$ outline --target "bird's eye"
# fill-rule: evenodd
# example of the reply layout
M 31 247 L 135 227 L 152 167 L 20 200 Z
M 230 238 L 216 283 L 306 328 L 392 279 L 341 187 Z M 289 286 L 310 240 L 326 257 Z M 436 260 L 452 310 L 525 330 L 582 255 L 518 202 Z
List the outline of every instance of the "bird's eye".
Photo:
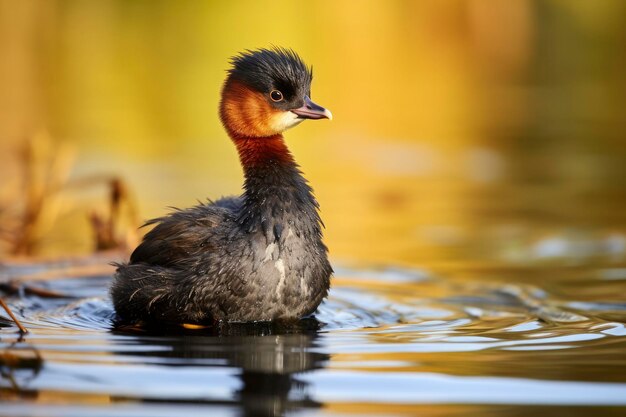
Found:
M 270 96 L 273 101 L 278 102 L 283 100 L 283 94 L 278 90 L 273 90 L 270 92 Z

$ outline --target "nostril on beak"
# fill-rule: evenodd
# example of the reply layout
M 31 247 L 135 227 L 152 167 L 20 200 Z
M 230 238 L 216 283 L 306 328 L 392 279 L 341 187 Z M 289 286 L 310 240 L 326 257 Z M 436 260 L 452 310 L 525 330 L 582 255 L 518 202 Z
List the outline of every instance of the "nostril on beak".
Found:
M 304 107 L 308 110 L 314 110 L 316 106 L 311 100 L 308 95 L 305 95 L 304 98 Z
M 291 110 L 294 113 L 298 115 L 298 117 L 305 119 L 319 119 L 323 118 L 332 119 L 332 114 L 327 110 L 322 107 L 311 101 L 309 97 L 305 95 L 303 105 L 299 108 Z

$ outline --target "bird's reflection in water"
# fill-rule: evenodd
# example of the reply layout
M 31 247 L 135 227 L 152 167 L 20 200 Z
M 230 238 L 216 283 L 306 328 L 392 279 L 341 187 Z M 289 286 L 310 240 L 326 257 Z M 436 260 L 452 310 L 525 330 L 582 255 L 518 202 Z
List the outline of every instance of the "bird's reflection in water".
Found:
M 230 400 L 212 399 L 193 401 L 195 404 L 214 405 L 218 406 L 233 405 L 239 408 L 242 416 L 283 416 L 286 412 L 303 409 L 320 408 L 321 404 L 311 399 L 308 390 L 307 383 L 297 378 L 299 374 L 324 367 L 329 358 L 328 354 L 320 353 L 314 348 L 319 347 L 318 334 L 320 324 L 314 317 L 295 322 L 285 323 L 251 323 L 223 324 L 215 328 L 198 331 L 179 331 L 177 337 L 153 338 L 145 338 L 145 343 L 161 346 L 166 345 L 170 348 L 166 351 L 160 349 L 140 354 L 163 357 L 165 365 L 185 366 L 184 359 L 190 359 L 189 363 L 196 367 L 199 360 L 208 360 L 212 365 L 206 366 L 226 366 L 238 369 L 238 376 L 241 381 L 241 388 L 234 392 Z M 164 401 L 171 402 L 188 402 L 173 398 Z M 211 376 L 207 373 L 207 387 L 211 384 Z M 161 331 L 155 333 L 171 335 L 171 331 Z M 137 351 L 128 354 L 137 355 Z M 154 399 L 142 399 L 147 402 Z

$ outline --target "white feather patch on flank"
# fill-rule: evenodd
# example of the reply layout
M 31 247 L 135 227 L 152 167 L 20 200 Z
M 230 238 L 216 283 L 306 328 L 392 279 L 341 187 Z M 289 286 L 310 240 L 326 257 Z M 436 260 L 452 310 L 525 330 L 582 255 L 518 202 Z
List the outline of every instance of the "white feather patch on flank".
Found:
M 280 293 L 283 287 L 285 286 L 286 276 L 285 268 L 284 263 L 282 259 L 278 259 L 274 264 L 280 275 L 280 279 L 276 288 L 276 294 L 279 298 L 280 297 Z
M 304 296 L 308 296 L 309 294 L 309 289 L 307 285 L 306 284 L 304 276 L 301 276 L 300 281 L 300 283 L 301 291 Z
M 272 259 L 273 257 L 273 253 L 275 250 L 277 246 L 278 245 L 274 242 L 273 242 L 266 247 L 265 256 L 263 260 L 262 259 L 262 263 L 264 263 Z
M 277 132 L 281 132 L 285 130 L 295 126 L 305 120 L 300 118 L 296 114 L 290 111 L 284 111 L 286 112 L 281 112 L 272 117 L 271 128 Z

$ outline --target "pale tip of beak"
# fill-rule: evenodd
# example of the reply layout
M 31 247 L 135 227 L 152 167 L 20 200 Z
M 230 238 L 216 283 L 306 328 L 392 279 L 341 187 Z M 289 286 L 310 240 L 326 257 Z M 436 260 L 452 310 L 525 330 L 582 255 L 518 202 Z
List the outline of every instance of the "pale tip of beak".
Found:
M 330 120 L 334 119 L 333 118 L 333 116 L 330 110 L 326 109 L 324 111 L 324 115 Z

